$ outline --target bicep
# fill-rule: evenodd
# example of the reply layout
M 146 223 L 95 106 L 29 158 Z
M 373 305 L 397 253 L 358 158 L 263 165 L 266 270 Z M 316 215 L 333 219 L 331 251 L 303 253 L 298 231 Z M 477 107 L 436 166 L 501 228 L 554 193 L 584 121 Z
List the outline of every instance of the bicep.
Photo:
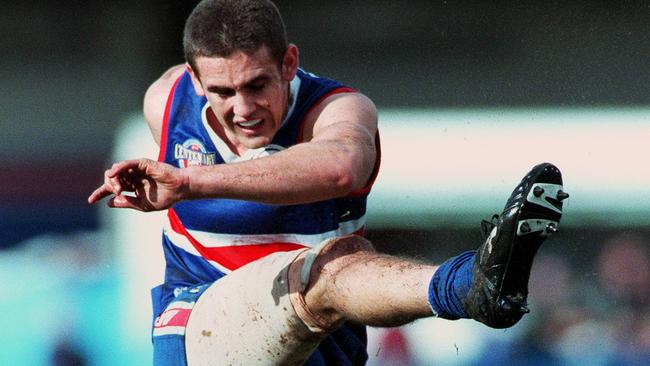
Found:
M 185 70 L 185 65 L 176 65 L 168 70 L 147 89 L 144 98 L 143 107 L 144 117 L 150 129 L 154 141 L 159 145 L 161 139 L 165 109 L 171 90 L 175 82 Z

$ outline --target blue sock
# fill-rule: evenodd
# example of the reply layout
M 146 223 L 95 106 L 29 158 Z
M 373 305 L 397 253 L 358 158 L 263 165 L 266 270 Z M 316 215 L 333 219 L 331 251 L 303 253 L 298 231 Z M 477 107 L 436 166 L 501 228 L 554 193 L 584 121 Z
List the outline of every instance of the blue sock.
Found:
M 474 260 L 475 251 L 469 251 L 461 254 L 446 261 L 437 269 L 429 285 L 429 303 L 436 317 L 452 320 L 468 317 L 463 308 L 463 301 L 466 297 L 471 285 L 473 276 L 472 271 Z

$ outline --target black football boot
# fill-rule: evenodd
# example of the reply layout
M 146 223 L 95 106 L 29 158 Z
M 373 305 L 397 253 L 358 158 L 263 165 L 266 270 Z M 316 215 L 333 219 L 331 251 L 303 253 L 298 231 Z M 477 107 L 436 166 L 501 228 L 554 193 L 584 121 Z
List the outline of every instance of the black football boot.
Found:
M 562 212 L 562 203 L 569 195 L 563 191 L 561 171 L 550 163 L 543 163 L 534 167 L 522 180 L 510 196 L 501 215 L 495 215 L 491 222 L 483 221 L 482 227 L 486 240 L 477 250 L 473 266 L 473 280 L 468 296 L 463 304 L 466 312 L 470 317 L 494 328 L 507 328 L 517 323 L 528 310 L 527 306 L 528 282 L 534 257 L 539 247 L 547 237 L 557 231 Z

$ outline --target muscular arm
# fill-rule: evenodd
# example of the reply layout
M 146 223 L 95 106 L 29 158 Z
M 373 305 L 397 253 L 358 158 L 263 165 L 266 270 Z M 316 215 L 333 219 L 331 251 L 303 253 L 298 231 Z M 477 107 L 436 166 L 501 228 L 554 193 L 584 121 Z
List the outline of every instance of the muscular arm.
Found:
M 340 94 L 331 96 L 309 116 L 314 118 L 313 128 L 307 128 L 309 141 L 291 147 L 285 150 L 267 157 L 234 164 L 224 164 L 208 167 L 193 167 L 183 171 L 189 183 L 189 198 L 219 197 L 251 200 L 269 203 L 286 204 L 304 203 L 344 196 L 366 185 L 372 173 L 376 158 L 375 135 L 377 127 L 377 119 L 375 107 L 369 99 L 359 94 Z

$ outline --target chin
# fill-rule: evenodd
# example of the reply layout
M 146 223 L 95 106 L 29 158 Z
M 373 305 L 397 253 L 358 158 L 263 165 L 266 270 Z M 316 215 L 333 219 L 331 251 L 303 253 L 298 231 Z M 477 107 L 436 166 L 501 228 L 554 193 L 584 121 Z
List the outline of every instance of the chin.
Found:
M 249 149 L 255 149 L 264 147 L 270 144 L 272 140 L 266 137 L 257 137 L 255 138 L 247 139 L 246 143 L 245 141 L 245 146 Z

